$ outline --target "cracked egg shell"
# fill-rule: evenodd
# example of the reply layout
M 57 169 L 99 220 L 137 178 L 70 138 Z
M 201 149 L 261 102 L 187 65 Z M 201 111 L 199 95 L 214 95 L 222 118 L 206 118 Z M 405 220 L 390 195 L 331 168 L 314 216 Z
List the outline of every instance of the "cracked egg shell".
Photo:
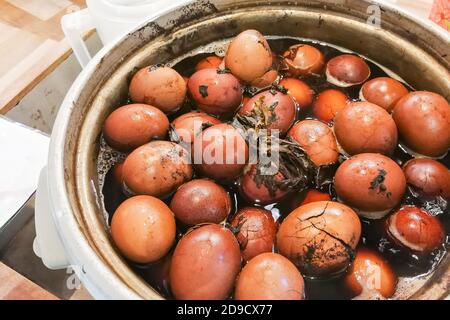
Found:
M 264 205 L 274 203 L 280 201 L 286 197 L 288 193 L 288 190 L 284 190 L 275 187 L 274 190 L 270 190 L 263 182 L 259 182 L 256 177 L 257 169 L 256 165 L 252 165 L 249 169 L 240 179 L 239 187 L 239 191 L 242 197 L 247 201 L 251 203 Z M 276 181 L 282 181 L 285 177 L 279 172 L 270 178 L 274 179 Z M 270 176 L 266 176 L 265 175 L 266 179 Z
M 175 240 L 176 229 L 175 220 L 172 212 L 166 204 L 155 197 L 145 196 L 134 196 L 124 201 L 116 210 L 113 216 L 111 224 L 111 232 L 114 242 L 124 256 L 133 261 L 139 263 L 150 263 L 158 260 L 168 253 Z
M 194 152 L 195 168 L 203 176 L 217 180 L 226 181 L 230 181 L 241 175 L 248 159 L 249 152 L 247 143 L 238 130 L 229 124 L 218 124 L 203 130 L 202 133 L 195 138 L 193 148 Z
M 128 155 L 124 162 L 122 171 L 125 188 L 129 193 L 149 195 L 157 197 L 164 197 L 170 195 L 181 185 L 192 178 L 193 172 L 188 152 L 178 144 L 166 141 L 153 141 L 138 148 Z
M 203 69 L 194 73 L 190 78 L 188 84 L 188 88 L 191 96 L 200 110 L 213 115 L 228 115 L 234 113 L 241 103 L 243 96 L 239 81 L 236 77 L 229 73 L 223 73 L 215 69 Z
M 292 78 L 284 78 L 280 81 L 279 85 L 283 87 L 288 90 L 288 94 L 297 102 L 301 109 L 305 108 L 311 105 L 313 100 L 314 92 L 309 85 L 302 81 L 298 79 Z
M 212 56 L 208 56 L 202 59 L 196 64 L 195 69 L 197 71 L 204 69 L 218 69 L 222 63 L 223 62 L 223 58 L 215 55 L 210 55 Z
M 289 131 L 287 136 L 290 137 L 298 143 L 306 152 L 315 165 L 318 166 L 326 165 L 335 163 L 338 159 L 338 149 L 335 137 L 331 128 L 327 125 L 317 120 L 304 120 L 295 124 Z
M 183 300 L 222 300 L 228 298 L 233 288 L 235 280 L 241 268 L 241 255 L 238 242 L 232 232 L 224 227 L 216 224 L 210 224 L 195 227 L 189 230 L 179 241 L 174 251 L 170 268 L 170 281 L 172 293 L 176 299 Z
M 450 106 L 446 99 L 440 95 L 435 93 L 424 91 L 418 91 L 409 93 L 398 101 L 393 112 L 393 118 L 396 123 L 399 132 L 400 138 L 411 150 L 419 154 L 431 157 L 439 157 L 445 154 L 450 148 Z
M 276 91 L 267 90 L 260 93 L 251 98 L 246 104 L 241 107 L 238 112 L 240 116 L 251 116 L 259 121 L 261 129 L 278 130 L 281 137 L 289 130 L 295 120 L 296 112 L 296 107 L 294 101 L 289 95 Z
M 153 140 L 164 139 L 167 134 L 169 126 L 169 121 L 167 117 L 162 111 L 155 107 L 143 104 L 131 104 L 120 107 L 112 112 L 107 118 L 104 124 L 103 131 L 104 137 L 107 143 L 115 149 L 123 152 L 127 152 L 132 150 Z
M 184 114 L 178 117 L 172 121 L 172 126 L 181 142 L 193 143 L 195 137 L 202 132 L 205 127 L 222 123 L 220 120 L 214 117 L 202 112 L 193 111 Z
M 425 197 L 433 197 L 440 196 L 447 199 L 450 199 L 450 170 L 443 164 L 435 160 L 423 158 L 409 160 L 403 167 L 407 183 L 412 187 L 414 191 Z
M 223 187 L 210 180 L 204 179 L 195 179 L 183 184 L 175 193 L 170 203 L 170 207 L 177 219 L 187 225 L 192 225 L 204 223 L 219 223 L 223 221 L 231 211 L 232 204 L 230 196 Z
M 292 261 L 300 270 L 304 275 L 312 277 L 329 276 L 345 271 L 350 264 L 353 258 L 353 253 L 359 241 L 361 233 L 361 223 L 356 213 L 350 208 L 338 202 L 324 201 L 319 201 L 300 206 L 289 214 L 280 225 L 276 240 L 276 245 L 278 252 Z
M 272 52 L 268 43 L 264 36 L 259 32 L 255 30 L 246 30 L 235 37 L 231 42 L 227 50 L 225 57 L 225 65 L 236 77 L 245 82 L 249 83 L 262 76 L 272 67 L 273 61 L 273 57 Z
M 386 224 L 387 233 L 394 242 L 413 251 L 423 253 L 428 253 L 436 249 L 441 246 L 444 240 L 445 234 L 444 228 L 439 219 L 431 215 L 422 209 L 414 206 L 403 206 L 400 210 L 393 214 L 387 219 Z
M 305 295 L 304 282 L 302 275 L 297 269 L 294 264 L 280 254 L 274 253 L 265 253 L 259 255 L 248 262 L 244 267 L 238 277 L 236 283 L 235 292 L 234 296 L 236 300 L 303 300 Z
M 238 232 L 235 235 L 240 245 L 242 252 L 242 257 L 245 262 L 248 261 L 258 255 L 267 252 L 272 252 L 277 229 L 277 225 L 270 211 L 261 208 L 251 207 L 245 207 L 240 209 L 231 221 L 231 227 Z
M 271 85 L 277 80 L 278 76 L 278 71 L 276 70 L 270 70 L 267 72 L 262 76 L 257 78 L 250 83 L 251 86 L 258 88 L 263 88 L 267 87 Z
M 357 297 L 361 299 L 375 299 L 380 297 L 387 299 L 393 296 L 395 292 L 398 280 L 396 275 L 389 263 L 377 252 L 360 246 L 357 251 L 355 258 L 345 277 L 345 284 L 352 294 L 353 297 Z
M 367 101 L 377 105 L 389 112 L 391 112 L 397 102 L 410 91 L 400 82 L 392 78 L 386 77 L 378 77 L 365 82 L 360 91 L 360 99 L 363 101 Z
M 378 219 L 384 217 L 389 211 L 400 203 L 406 188 L 406 180 L 402 170 L 393 160 L 381 154 L 369 153 L 356 155 L 345 161 L 340 165 L 335 174 L 334 183 L 336 193 L 339 199 L 348 205 L 356 209 L 361 216 L 371 219 Z
M 364 82 L 369 78 L 371 73 L 370 68 L 364 60 L 360 57 L 355 55 L 348 54 L 344 54 L 333 58 L 329 60 L 326 67 L 326 71 L 327 81 L 330 83 L 340 87 L 348 87 L 360 84 Z
M 315 74 L 319 74 L 322 70 L 325 63 L 325 58 L 322 52 L 318 49 L 310 45 L 304 44 L 298 44 L 290 47 L 283 55 L 284 60 L 283 61 L 285 65 L 288 69 L 287 73 L 291 76 L 296 77 L 301 76 L 305 76 Z
M 345 108 L 336 115 L 334 123 L 334 130 L 337 140 L 344 151 L 350 155 L 365 153 L 379 153 L 388 155 L 392 154 L 397 146 L 398 135 L 396 124 L 388 112 L 382 108 L 374 104 L 367 102 L 352 102 Z
M 313 112 L 315 116 L 320 120 L 328 123 L 332 122 L 335 117 L 339 112 L 345 108 L 350 101 L 346 94 L 341 91 L 334 89 L 327 89 L 319 94 L 314 102 L 313 108 Z
M 154 106 L 166 113 L 170 113 L 179 109 L 185 100 L 187 90 L 185 80 L 178 72 L 171 68 L 167 67 L 145 67 L 139 70 L 133 77 L 129 86 L 129 94 L 133 102 L 138 103 L 143 103 Z

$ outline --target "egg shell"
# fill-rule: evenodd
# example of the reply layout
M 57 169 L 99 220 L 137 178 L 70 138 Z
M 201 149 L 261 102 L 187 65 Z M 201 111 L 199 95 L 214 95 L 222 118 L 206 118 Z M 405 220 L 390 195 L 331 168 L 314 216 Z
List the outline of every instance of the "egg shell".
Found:
M 195 166 L 197 172 L 206 177 L 222 181 L 230 181 L 241 175 L 248 159 L 248 147 L 246 141 L 236 129 L 229 124 L 218 124 L 204 130 L 200 135 L 195 138 L 193 147 Z
M 389 112 L 391 112 L 397 102 L 410 91 L 399 81 L 392 78 L 386 77 L 377 77 L 366 82 L 362 87 L 360 92 L 360 96 L 361 100 L 370 102 L 377 105 L 381 107 Z
M 296 77 L 301 76 L 305 76 L 315 74 L 320 74 L 324 66 L 325 62 L 325 58 L 322 52 L 318 49 L 310 45 L 304 44 L 299 44 L 290 47 L 283 55 L 284 63 L 288 69 L 287 73 L 291 76 Z
M 173 69 L 168 67 L 144 67 L 137 72 L 133 77 L 130 83 L 129 89 L 129 93 L 132 101 L 136 103 L 143 103 L 154 106 L 166 113 L 170 113 L 175 111 L 181 107 L 185 99 L 187 90 L 185 81 L 181 75 Z
M 295 124 L 289 131 L 287 135 L 289 137 L 296 141 L 306 152 L 316 166 L 327 165 L 335 163 L 338 159 L 338 149 L 335 137 L 331 128 L 327 125 L 317 120 L 304 120 Z
M 355 55 L 348 54 L 344 54 L 333 58 L 329 60 L 326 66 L 326 73 L 328 82 L 340 87 L 347 87 L 360 84 L 364 82 L 369 78 L 371 73 L 370 68 L 364 60 L 360 57 Z
M 313 100 L 314 92 L 308 84 L 301 80 L 294 78 L 284 78 L 280 81 L 279 85 L 283 87 L 288 90 L 288 94 L 297 102 L 301 109 L 303 109 L 311 105 Z
M 327 89 L 320 93 L 317 97 L 314 103 L 313 108 L 313 113 L 318 119 L 327 123 L 332 122 L 335 117 L 339 112 L 345 108 L 350 101 L 346 94 L 341 91 L 334 89 Z
M 440 247 L 444 241 L 445 233 L 444 228 L 439 219 L 431 215 L 424 210 L 414 206 L 404 206 L 399 210 L 387 219 L 386 224 L 387 232 L 391 239 L 402 246 L 416 252 L 428 253 Z
M 242 270 L 236 282 L 235 297 L 236 300 L 304 300 L 304 281 L 302 275 L 292 263 L 284 257 L 276 253 L 265 253 L 257 256 L 251 260 Z
M 257 94 L 253 97 L 244 105 L 238 111 L 239 115 L 244 116 L 251 116 L 259 118 L 261 123 L 260 128 L 272 130 L 279 130 L 279 135 L 282 136 L 286 133 L 295 121 L 296 111 L 296 107 L 294 101 L 289 95 L 276 91 L 267 90 Z
M 242 176 L 239 182 L 239 191 L 242 197 L 243 197 L 250 203 L 259 204 L 261 205 L 273 203 L 280 201 L 285 198 L 288 193 L 288 190 L 283 190 L 279 188 L 271 191 L 264 183 L 258 183 L 255 176 L 257 172 L 256 165 L 252 165 L 248 171 Z M 272 177 L 277 181 L 281 181 L 285 179 L 283 175 L 279 172 Z
M 237 77 L 241 80 L 249 83 L 256 79 L 261 77 L 272 67 L 273 61 L 272 51 L 267 41 L 261 33 L 255 30 L 246 30 L 235 37 L 231 42 L 227 50 L 225 58 L 225 66 Z
M 423 158 L 418 158 L 407 161 L 403 167 L 407 183 L 417 192 L 421 195 L 427 197 L 431 197 L 442 196 L 443 198 L 450 199 L 450 170 L 443 164 L 435 160 Z
M 229 73 L 225 73 L 221 72 L 216 69 L 203 69 L 194 73 L 190 78 L 188 84 L 189 92 L 199 109 L 207 113 L 215 115 L 227 115 L 234 113 L 241 103 L 243 96 L 239 81 L 236 77 Z
M 213 125 L 219 124 L 222 122 L 220 120 L 203 112 L 192 111 L 184 114 L 178 117 L 172 121 L 172 126 L 174 129 L 180 140 L 180 141 L 188 143 L 193 143 L 196 136 L 200 134 L 204 128 Z
M 156 139 L 164 139 L 167 134 L 169 126 L 169 121 L 166 115 L 157 108 L 149 105 L 141 104 L 131 104 L 120 107 L 112 112 L 107 118 L 104 125 L 103 132 L 105 139 L 110 146 L 119 151 L 127 152 Z
M 300 206 L 289 214 L 280 225 L 276 240 L 276 246 L 279 253 L 288 258 L 297 266 L 304 275 L 317 277 L 324 276 L 328 276 L 345 271 L 350 264 L 352 259 L 353 251 L 356 247 L 359 241 L 361 233 L 361 223 L 356 213 L 350 208 L 340 203 L 327 201 L 319 201 Z
M 144 194 L 159 197 L 164 197 L 169 195 L 175 191 L 178 187 L 192 178 L 193 171 L 188 152 L 178 144 L 166 141 L 153 141 L 138 148 L 128 155 L 123 166 L 123 179 L 127 189 L 136 194 Z
M 334 123 L 334 131 L 337 139 L 340 145 L 346 153 L 353 155 L 361 153 L 379 153 L 387 155 L 391 155 L 397 146 L 398 136 L 396 124 L 388 112 L 382 108 L 374 104 L 367 102 L 352 102 L 345 108 L 336 115 Z
M 241 255 L 238 242 L 231 231 L 219 225 L 213 224 L 200 226 L 190 230 L 181 238 L 176 247 L 173 256 L 170 271 L 170 280 L 172 292 L 175 298 L 181 300 L 217 300 L 226 299 L 232 291 L 235 279 L 240 270 L 241 264 Z
M 406 180 L 402 170 L 393 160 L 381 154 L 365 153 L 356 155 L 345 161 L 340 165 L 336 172 L 334 180 L 335 190 L 339 199 L 348 205 L 357 209 L 360 214 L 364 215 L 371 212 L 381 214 L 375 218 L 380 218 L 388 213 L 389 210 L 395 207 L 400 203 L 406 188 Z
M 265 252 L 272 252 L 277 229 L 277 225 L 270 211 L 261 208 L 251 207 L 245 207 L 240 209 L 231 221 L 231 225 L 235 230 L 239 230 L 235 235 L 241 247 L 243 260 L 248 261 L 258 255 Z
M 158 260 L 167 254 L 175 240 L 176 227 L 175 223 L 175 219 L 172 212 L 166 204 L 157 198 L 149 196 L 135 196 L 124 201 L 116 210 L 113 216 L 111 224 L 111 234 L 114 242 L 122 254 L 132 261 L 139 263 L 150 263 Z
M 400 138 L 404 144 L 415 152 L 430 157 L 439 157 L 445 154 L 450 148 L 450 105 L 444 97 L 435 93 L 424 91 L 416 91 L 408 94 L 399 100 L 395 107 L 392 115 L 398 129 Z
M 354 297 L 361 296 L 362 299 L 377 298 L 381 295 L 381 297 L 387 299 L 392 297 L 395 292 L 398 280 L 396 275 L 389 263 L 378 253 L 363 247 L 359 247 L 355 258 L 345 277 L 345 284 Z
M 210 180 L 204 179 L 195 179 L 183 184 L 176 192 L 171 200 L 170 207 L 174 213 L 177 219 L 187 225 L 192 225 L 204 223 L 219 223 L 226 219 L 231 210 L 232 206 L 231 198 L 225 189 L 221 186 Z

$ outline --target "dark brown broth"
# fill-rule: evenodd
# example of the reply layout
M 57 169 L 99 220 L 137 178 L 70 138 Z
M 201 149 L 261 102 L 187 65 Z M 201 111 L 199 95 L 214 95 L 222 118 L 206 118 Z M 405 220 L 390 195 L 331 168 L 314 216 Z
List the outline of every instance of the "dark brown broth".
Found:
M 361 243 L 372 249 L 377 250 L 390 262 L 398 276 L 414 277 L 432 272 L 443 257 L 448 248 L 450 225 L 449 210 L 441 208 L 432 201 L 423 201 L 417 198 L 408 190 L 401 204 L 412 204 L 426 209 L 439 217 L 445 226 L 447 237 L 446 241 L 441 248 L 428 255 L 421 256 L 403 250 L 387 239 L 384 229 L 385 219 L 377 220 L 368 220 L 362 219 L 362 234 Z M 331 279 L 305 279 L 306 285 L 307 299 L 347 299 L 351 297 L 343 285 L 342 275 Z M 289 46 L 300 43 L 307 43 L 320 49 L 328 60 L 344 52 L 334 47 L 314 41 L 307 41 L 291 38 L 281 38 L 268 40 L 272 50 L 277 54 L 282 54 Z M 110 170 L 106 176 L 102 191 L 105 203 L 105 208 L 109 216 L 109 222 L 115 210 L 126 198 L 119 185 L 115 182 Z M 307 192 L 294 192 L 282 202 L 265 206 L 279 222 L 301 203 Z M 361 86 L 355 86 L 348 88 L 337 87 L 327 82 L 325 75 L 301 78 L 314 90 L 316 95 L 326 89 L 334 88 L 345 92 L 354 101 L 359 100 L 359 93 Z M 130 263 L 134 270 L 138 273 L 165 297 L 172 298 L 166 281 L 159 281 L 149 274 L 159 267 L 160 261 L 148 266 L 140 266 Z M 194 71 L 195 65 L 203 58 L 210 55 L 208 52 L 186 58 L 173 66 L 183 76 L 190 76 Z M 234 201 L 234 207 L 227 221 L 229 221 L 240 208 L 254 205 L 245 201 L 237 191 L 237 184 L 225 185 Z M 392 158 L 400 165 L 413 158 L 398 146 Z M 371 69 L 371 75 L 370 79 L 389 75 L 381 68 L 370 61 L 366 60 Z M 193 108 L 193 104 L 188 100 L 182 109 L 169 116 L 170 121 Z M 311 107 L 298 113 L 297 120 L 312 118 Z M 337 200 L 332 185 L 326 185 L 321 191 L 329 193 L 333 200 Z M 178 224 L 178 240 L 187 229 L 186 226 Z M 450 156 L 448 155 L 440 160 L 445 166 L 450 167 Z M 328 170 L 327 176 L 332 179 L 337 166 Z M 412 86 L 405 84 L 412 91 Z M 170 204 L 170 197 L 165 202 Z

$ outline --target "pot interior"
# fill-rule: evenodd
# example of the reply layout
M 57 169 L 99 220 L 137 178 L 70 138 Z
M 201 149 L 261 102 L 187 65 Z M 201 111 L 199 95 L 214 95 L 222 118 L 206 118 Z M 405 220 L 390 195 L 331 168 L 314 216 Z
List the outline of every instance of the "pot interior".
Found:
M 161 298 L 158 293 L 133 272 L 114 247 L 111 240 L 101 198 L 101 186 L 97 165 L 102 124 L 110 112 L 127 100 L 129 79 L 137 68 L 175 60 L 208 44 L 232 37 L 246 29 L 256 29 L 268 36 L 286 36 L 313 39 L 325 42 L 354 51 L 390 69 L 416 89 L 438 92 L 449 99 L 450 91 L 450 56 L 448 39 L 430 31 L 399 13 L 383 7 L 380 28 L 366 23 L 372 11 L 368 10 L 369 3 L 365 1 L 317 1 L 299 1 L 294 4 L 288 1 L 275 1 L 268 5 L 263 1 L 241 1 L 220 0 L 197 2 L 162 16 L 129 34 L 104 55 L 92 71 L 74 105 L 66 135 L 64 170 L 68 195 L 73 206 L 73 212 L 87 240 L 104 262 L 115 273 L 131 288 L 144 298 L 153 299 Z M 414 279 L 406 279 L 400 282 L 395 298 L 441 298 L 448 295 L 450 279 L 449 270 L 450 260 L 447 255 L 433 274 Z

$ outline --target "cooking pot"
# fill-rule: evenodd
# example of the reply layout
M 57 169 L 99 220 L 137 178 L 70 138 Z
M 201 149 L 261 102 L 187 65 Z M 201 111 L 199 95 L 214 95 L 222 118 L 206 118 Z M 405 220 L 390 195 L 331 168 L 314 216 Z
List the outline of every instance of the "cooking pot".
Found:
M 450 36 L 430 22 L 418 20 L 380 1 L 346 0 L 267 1 L 259 0 L 212 0 L 192 2 L 187 5 L 164 12 L 103 49 L 90 62 L 73 84 L 60 109 L 52 135 L 47 168 L 42 172 L 37 198 L 35 250 L 49 268 L 63 268 L 71 265 L 94 298 L 137 299 L 162 299 L 160 295 L 134 273 L 113 246 L 102 207 L 97 168 L 97 160 L 102 124 L 109 113 L 127 98 L 128 81 L 135 68 L 172 60 L 211 42 L 232 37 L 241 31 L 251 28 L 259 30 L 265 35 L 298 37 L 316 39 L 355 51 L 377 62 L 393 71 L 415 88 L 437 92 L 450 99 Z M 406 299 L 440 299 L 448 296 L 450 287 L 450 257 L 446 255 L 434 273 L 417 278 L 401 280 L 395 298 Z M 377 19 L 376 13 L 381 13 L 381 20 Z

